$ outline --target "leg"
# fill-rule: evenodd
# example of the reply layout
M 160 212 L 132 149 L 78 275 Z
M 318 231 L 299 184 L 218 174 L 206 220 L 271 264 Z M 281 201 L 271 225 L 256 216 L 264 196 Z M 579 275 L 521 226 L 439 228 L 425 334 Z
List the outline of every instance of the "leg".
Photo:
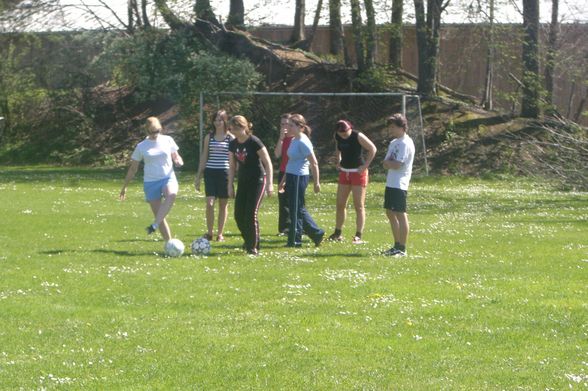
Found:
M 155 219 L 155 224 L 161 224 L 162 222 L 170 211 L 175 201 L 177 195 L 178 187 L 177 182 L 169 182 L 164 188 L 163 192 L 164 196 L 164 200 L 156 214 Z
M 346 218 L 346 210 L 348 198 L 350 193 L 352 189 L 351 185 L 339 184 L 337 192 L 336 211 L 336 224 L 335 228 L 341 231 Z
M 161 234 L 165 241 L 169 241 L 171 238 L 171 232 L 169 226 L 164 218 L 159 225 L 159 229 Z M 150 206 L 154 216 L 157 216 L 158 212 L 161 208 L 161 199 L 157 199 L 155 200 L 149 201 Z
M 389 220 L 394 240 L 395 243 L 399 243 L 400 231 L 398 218 L 397 220 L 397 212 L 395 212 L 389 209 L 386 209 L 386 214 Z
M 286 181 L 286 191 L 288 194 L 288 203 L 290 215 L 290 225 L 287 245 L 292 247 L 301 244 L 302 228 L 302 222 L 299 217 L 299 205 L 298 201 L 299 197 L 299 176 L 287 174 Z
M 224 227 L 226 223 L 228 208 L 228 198 L 220 198 L 219 201 L 219 206 L 218 225 L 217 230 L 218 228 L 218 237 L 220 241 L 223 237 Z
M 409 231 L 409 226 L 408 215 L 404 212 L 393 212 L 396 216 L 396 220 L 398 223 L 398 229 L 397 233 L 398 237 L 395 237 L 396 241 L 404 248 L 405 248 L 407 242 Z
M 278 193 L 278 205 L 279 209 L 278 226 L 278 232 L 283 233 L 287 229 L 289 229 L 290 221 L 287 192 Z M 279 171 L 278 180 L 279 184 L 285 174 L 285 173 Z
M 255 188 L 251 189 L 247 194 L 247 200 L 244 215 L 245 219 L 243 236 L 245 241 L 245 247 L 248 252 L 252 254 L 256 254 L 259 248 L 259 233 L 258 212 L 265 190 L 265 177 L 260 179 Z
M 206 214 L 207 230 L 207 234 L 209 239 L 212 238 L 214 226 L 214 211 L 215 197 L 207 197 L 206 200 Z
M 352 186 L 353 199 L 356 216 L 356 233 L 362 233 L 364 229 L 365 223 L 365 207 L 366 187 L 362 186 Z

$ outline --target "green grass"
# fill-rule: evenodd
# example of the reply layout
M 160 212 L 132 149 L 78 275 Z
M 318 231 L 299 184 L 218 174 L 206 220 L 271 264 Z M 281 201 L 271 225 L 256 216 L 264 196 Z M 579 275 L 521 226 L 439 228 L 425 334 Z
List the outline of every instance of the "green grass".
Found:
M 118 202 L 123 171 L 40 168 L 1 168 L 0 174 L 0 389 L 66 389 L 333 390 L 406 390 L 585 389 L 588 384 L 588 193 L 560 192 L 538 182 L 434 178 L 415 180 L 409 194 L 411 233 L 407 259 L 389 259 L 378 254 L 392 242 L 389 226 L 381 208 L 384 184 L 374 175 L 367 202 L 368 220 L 364 246 L 328 243 L 317 250 L 308 244 L 296 250 L 284 248 L 285 239 L 275 236 L 277 199 L 265 199 L 261 210 L 262 256 L 255 258 L 244 256 L 235 222 L 229 218 L 226 244 L 215 244 L 209 257 L 163 258 L 163 241 L 144 235 L 144 228 L 152 219 L 138 180 L 130 187 L 128 201 Z M 181 173 L 181 193 L 169 219 L 175 235 L 188 244 L 205 231 L 204 198 L 192 190 L 192 173 Z M 331 232 L 334 222 L 335 183 L 326 179 L 320 195 L 308 194 L 309 209 L 320 225 Z M 344 233 L 348 238 L 353 232 L 355 214 L 350 206 Z

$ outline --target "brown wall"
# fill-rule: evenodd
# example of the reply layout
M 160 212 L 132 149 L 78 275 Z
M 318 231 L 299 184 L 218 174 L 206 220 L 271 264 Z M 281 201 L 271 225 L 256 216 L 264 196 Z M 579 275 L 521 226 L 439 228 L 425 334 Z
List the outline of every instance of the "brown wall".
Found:
M 487 42 L 484 29 L 481 25 L 444 25 L 441 32 L 439 72 L 439 82 L 460 92 L 477 97 L 479 102 L 482 95 L 485 75 Z M 588 36 L 588 24 L 561 25 L 560 40 L 560 61 L 556 68 L 554 88 L 554 102 L 562 115 L 573 118 L 578 110 L 581 99 L 586 95 L 588 87 L 584 81 L 588 80 L 588 41 L 584 37 Z M 496 59 L 494 85 L 495 105 L 502 110 L 519 112 L 519 99 L 513 99 L 514 94 L 519 90 L 517 83 L 508 75 L 511 73 L 520 80 L 522 71 L 521 60 L 521 28 L 517 25 L 496 25 Z M 414 26 L 405 26 L 404 31 L 403 60 L 403 68 L 414 75 L 418 74 L 415 30 Z M 287 42 L 291 33 L 291 27 L 266 26 L 253 29 L 252 33 L 265 39 L 276 42 Z M 312 51 L 320 55 L 329 54 L 329 32 L 327 26 L 320 26 L 315 35 Z M 388 56 L 388 34 L 382 29 L 379 34 L 378 51 L 378 63 L 386 64 Z M 345 31 L 347 47 L 351 56 L 355 56 L 350 27 L 346 26 Z M 580 122 L 588 126 L 588 117 L 583 117 Z M 547 27 L 544 25 L 544 38 Z

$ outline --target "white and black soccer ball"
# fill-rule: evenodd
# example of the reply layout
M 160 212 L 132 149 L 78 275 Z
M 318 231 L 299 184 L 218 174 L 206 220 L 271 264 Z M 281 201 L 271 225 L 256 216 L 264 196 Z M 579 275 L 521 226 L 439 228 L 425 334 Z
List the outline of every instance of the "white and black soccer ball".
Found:
M 201 237 L 194 240 L 191 245 L 192 254 L 197 255 L 206 255 L 210 253 L 211 249 L 211 245 L 209 240 L 203 237 Z
M 171 239 L 165 243 L 164 250 L 166 255 L 170 257 L 178 257 L 182 255 L 184 251 L 185 247 L 182 241 L 178 239 Z

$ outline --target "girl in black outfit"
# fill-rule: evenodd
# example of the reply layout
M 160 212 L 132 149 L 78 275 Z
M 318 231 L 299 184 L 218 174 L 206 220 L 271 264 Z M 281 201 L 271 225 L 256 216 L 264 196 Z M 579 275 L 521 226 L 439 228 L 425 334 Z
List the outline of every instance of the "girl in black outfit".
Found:
M 234 218 L 244 240 L 244 248 L 250 255 L 259 255 L 259 234 L 258 211 L 265 192 L 268 196 L 272 196 L 273 180 L 273 169 L 270 157 L 266 148 L 259 138 L 252 135 L 251 125 L 245 117 L 238 115 L 231 118 L 229 122 L 229 128 L 236 138 L 229 143 L 229 159 L 228 192 L 229 197 L 235 197 Z M 238 184 L 236 196 L 233 184 L 237 165 L 239 165 Z

